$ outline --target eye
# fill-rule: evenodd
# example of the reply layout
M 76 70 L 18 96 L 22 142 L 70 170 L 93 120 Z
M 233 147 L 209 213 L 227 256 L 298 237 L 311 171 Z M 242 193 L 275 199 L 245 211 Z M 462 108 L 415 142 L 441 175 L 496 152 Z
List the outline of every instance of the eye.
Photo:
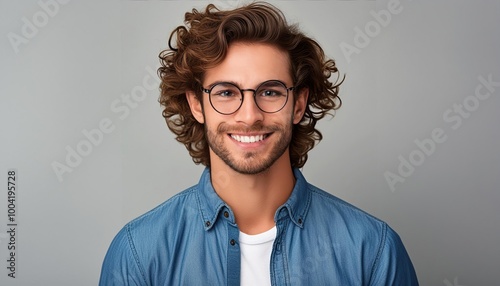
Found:
M 219 90 L 214 93 L 211 93 L 215 96 L 227 97 L 231 97 L 234 96 L 234 92 L 230 90 Z
M 220 83 L 213 87 L 210 94 L 214 97 L 223 98 L 233 98 L 238 97 L 240 93 L 238 88 L 235 86 L 231 84 L 227 83 Z
M 268 81 L 266 82 L 265 82 L 258 88 L 257 93 L 258 96 L 264 98 L 268 99 L 273 98 L 286 97 L 287 91 L 286 87 L 281 82 L 277 81 Z
M 276 92 L 271 90 L 264 90 L 263 93 L 264 96 L 272 96 L 276 95 Z
M 263 97 L 279 97 L 284 95 L 283 91 L 278 89 L 263 89 L 265 90 L 260 90 L 258 94 Z

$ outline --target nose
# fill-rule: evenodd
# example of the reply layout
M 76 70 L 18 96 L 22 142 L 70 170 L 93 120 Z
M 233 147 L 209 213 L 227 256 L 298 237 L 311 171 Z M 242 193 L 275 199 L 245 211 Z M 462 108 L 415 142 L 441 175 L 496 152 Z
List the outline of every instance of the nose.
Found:
M 256 122 L 263 121 L 263 112 L 259 108 L 256 103 L 254 97 L 255 91 L 250 89 L 245 89 L 247 90 L 242 90 L 243 96 L 242 98 L 243 102 L 241 106 L 235 114 L 235 120 L 239 122 L 244 123 L 248 125 L 252 125 Z

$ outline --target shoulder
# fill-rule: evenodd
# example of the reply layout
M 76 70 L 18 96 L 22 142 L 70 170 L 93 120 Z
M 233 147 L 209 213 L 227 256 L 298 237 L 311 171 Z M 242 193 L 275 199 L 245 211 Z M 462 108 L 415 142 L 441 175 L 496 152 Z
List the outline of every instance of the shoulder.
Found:
M 195 185 L 178 193 L 152 209 L 128 222 L 116 236 L 124 235 L 127 233 L 139 232 L 157 229 L 163 225 L 168 225 L 168 220 L 178 220 L 179 215 L 188 211 L 193 211 L 197 210 L 197 200 L 196 193 L 198 189 L 198 185 Z
M 148 281 L 150 267 L 149 262 L 156 259 L 165 259 L 166 255 L 165 250 L 169 248 L 176 233 L 175 228 L 183 225 L 183 220 L 191 219 L 198 214 L 197 209 L 197 202 L 196 196 L 197 186 L 193 186 L 175 195 L 153 209 L 127 223 L 118 233 L 114 238 L 106 254 L 101 271 L 101 285 L 122 285 L 127 284 L 119 282 L 129 282 L 133 281 L 132 285 L 142 285 Z
M 192 217 L 198 214 L 197 200 L 196 196 L 197 186 L 193 186 L 175 195 L 151 210 L 136 218 L 127 223 L 118 233 L 115 237 L 108 251 L 109 252 L 121 252 L 131 251 L 133 256 L 139 253 L 148 253 L 144 250 L 150 249 L 152 245 L 157 245 L 157 241 L 168 239 L 165 235 L 175 233 L 175 228 L 183 225 L 182 220 L 187 218 L 187 216 Z
M 124 228 L 131 233 L 155 231 L 169 225 L 172 225 L 172 221 L 179 219 L 181 215 L 187 212 L 192 213 L 197 213 L 197 200 L 196 193 L 198 189 L 197 184 L 173 196 L 161 204 L 126 224 Z
M 418 285 L 414 269 L 407 252 L 398 234 L 385 222 L 341 199 L 329 193 L 309 184 L 308 189 L 311 195 L 311 203 L 307 221 L 316 228 L 314 232 L 322 233 L 330 236 L 344 250 L 348 249 L 360 254 L 367 262 L 371 269 L 367 269 L 371 274 L 371 285 Z M 317 225 L 324 225 L 324 228 L 318 229 Z
M 313 185 L 308 184 L 308 189 L 311 195 L 311 203 L 310 210 L 312 213 L 316 213 L 330 220 L 337 222 L 341 221 L 353 227 L 357 227 L 364 226 L 368 228 L 374 228 L 381 229 L 386 227 L 386 223 L 361 209 Z
M 365 251 L 374 254 L 380 251 L 384 246 L 389 237 L 397 236 L 397 234 L 389 227 L 387 223 L 351 204 L 329 193 L 309 184 L 308 187 L 311 202 L 306 220 L 310 231 L 322 236 L 326 236 L 330 237 L 338 243 L 360 251 Z

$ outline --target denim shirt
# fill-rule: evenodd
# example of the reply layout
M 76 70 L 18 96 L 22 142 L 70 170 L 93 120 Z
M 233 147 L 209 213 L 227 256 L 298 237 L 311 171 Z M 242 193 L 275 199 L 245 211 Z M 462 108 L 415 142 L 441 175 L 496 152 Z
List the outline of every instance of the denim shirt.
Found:
M 275 217 L 277 232 L 271 256 L 269 273 L 272 285 L 396 285 L 400 286 L 419 285 L 409 257 L 398 235 L 385 223 L 334 196 L 307 183 L 300 171 L 294 168 L 296 184 L 288 200 L 276 210 Z M 215 193 L 210 180 L 210 169 L 206 168 L 198 184 L 174 196 L 154 209 L 125 225 L 113 240 L 104 260 L 99 285 L 240 285 L 240 264 L 239 231 L 232 209 Z

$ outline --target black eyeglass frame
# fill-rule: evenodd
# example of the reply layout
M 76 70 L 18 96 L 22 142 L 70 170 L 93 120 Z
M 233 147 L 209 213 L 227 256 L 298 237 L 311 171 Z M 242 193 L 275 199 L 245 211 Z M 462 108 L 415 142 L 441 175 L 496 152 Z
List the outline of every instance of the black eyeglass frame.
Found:
M 282 110 L 286 105 L 288 101 L 289 97 L 289 91 L 295 90 L 295 86 L 287 87 L 285 83 L 279 80 L 268 80 L 261 83 L 257 88 L 253 89 L 242 89 L 234 83 L 228 82 L 218 82 L 209 88 L 208 89 L 203 87 L 201 88 L 203 92 L 207 93 L 209 96 L 209 100 L 210 104 L 215 111 L 221 114 L 226 115 L 230 115 L 236 113 L 241 107 L 244 101 L 244 91 L 253 91 L 253 98 L 256 105 L 261 111 L 267 113 L 271 114 L 272 113 L 276 113 Z M 234 111 L 229 113 L 225 113 L 221 112 L 215 108 L 212 102 L 211 95 L 211 91 L 219 84 L 231 85 L 235 87 L 240 91 L 241 97 L 241 101 L 239 107 Z M 285 88 L 286 92 L 286 99 L 283 105 L 278 110 L 270 112 L 262 109 L 257 102 L 256 95 L 257 91 L 264 85 L 271 82 L 276 82 L 280 84 Z

